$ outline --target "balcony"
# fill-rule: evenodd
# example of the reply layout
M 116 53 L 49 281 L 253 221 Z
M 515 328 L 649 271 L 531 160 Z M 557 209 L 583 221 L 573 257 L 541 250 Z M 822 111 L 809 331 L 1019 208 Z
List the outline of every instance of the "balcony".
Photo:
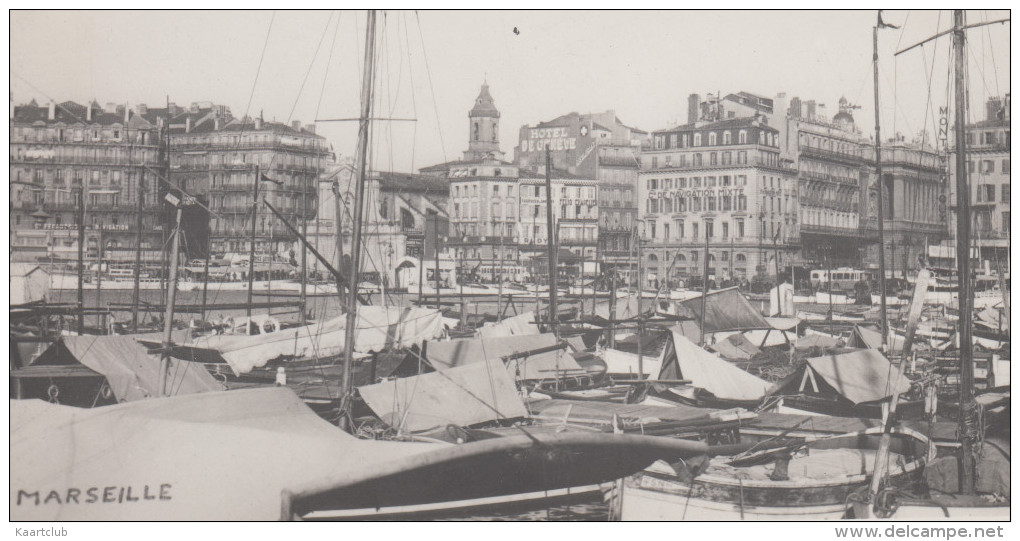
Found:
M 714 164 L 709 164 L 704 162 L 700 165 L 694 165 L 693 163 L 673 164 L 661 164 L 656 168 L 641 168 L 640 173 L 650 173 L 663 171 L 681 171 L 704 170 L 735 169 L 755 167 L 759 167 L 775 169 L 787 171 L 797 171 L 794 167 L 787 165 L 782 162 L 771 164 L 764 160 L 756 158 L 745 161 L 746 163 L 735 163 L 725 164 L 720 163 Z
M 867 160 L 859 154 L 834 151 L 810 146 L 802 146 L 800 149 L 801 154 L 830 160 L 857 166 L 865 162 Z
M 801 170 L 799 172 L 799 177 L 804 180 L 827 182 L 850 185 L 859 185 L 860 179 L 852 177 L 844 177 L 809 171 Z

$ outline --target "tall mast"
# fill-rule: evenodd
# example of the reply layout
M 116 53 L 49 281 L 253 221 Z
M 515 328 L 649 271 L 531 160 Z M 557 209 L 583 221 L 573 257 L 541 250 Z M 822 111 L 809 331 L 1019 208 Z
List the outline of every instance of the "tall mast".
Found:
M 956 177 L 957 209 L 957 232 L 956 253 L 959 288 L 959 351 L 961 367 L 960 392 L 961 424 L 967 425 L 966 421 L 972 418 L 974 368 L 972 354 L 972 302 L 970 258 L 970 199 L 971 195 L 966 158 L 965 125 L 966 121 L 967 91 L 965 75 L 966 45 L 963 10 L 954 10 L 955 103 Z M 962 433 L 962 493 L 973 495 L 975 466 L 972 448 L 974 442 L 972 431 L 964 429 Z
M 250 332 L 252 310 L 255 255 L 258 199 L 258 195 L 260 180 L 260 166 L 256 163 L 254 173 L 253 200 L 251 214 L 252 218 L 251 225 L 251 243 L 249 253 L 248 278 L 246 313 L 247 320 L 246 324 L 245 335 Z
M 873 66 L 874 88 L 875 122 L 875 153 L 878 195 L 878 243 L 880 290 L 880 315 L 882 338 L 882 353 L 888 352 L 888 322 L 886 310 L 886 279 L 884 231 L 884 183 L 881 156 L 880 111 L 878 49 L 878 30 L 881 25 L 881 12 L 879 12 L 877 24 L 873 29 Z
M 76 213 L 78 233 L 78 244 L 77 261 L 78 265 L 77 284 L 78 331 L 79 335 L 84 333 L 84 254 L 85 232 L 85 195 L 84 186 L 85 180 L 83 177 L 81 186 L 77 186 L 78 200 L 78 212 Z
M 172 335 L 174 311 L 174 305 L 176 296 L 179 252 L 179 242 L 183 202 L 172 195 L 168 195 L 167 200 L 174 204 L 176 208 L 176 217 L 172 240 L 172 250 L 170 263 L 170 273 L 167 302 L 165 309 L 164 324 L 164 335 L 162 343 L 162 347 L 158 385 L 159 396 L 167 396 L 171 394 L 167 387 L 167 381 L 170 353 L 172 345 Z
M 705 221 L 705 241 L 704 268 L 702 294 L 700 326 L 701 330 L 700 335 L 700 345 L 705 346 L 705 323 L 707 308 L 707 297 L 709 290 L 709 271 L 710 231 L 711 221 Z
M 555 237 L 552 201 L 551 172 L 551 151 L 549 145 L 546 145 L 546 168 L 545 174 L 547 221 L 547 245 L 549 280 L 549 300 L 550 326 L 555 334 L 557 330 L 556 324 L 557 314 L 557 274 L 558 270 Z
M 137 333 L 138 329 L 139 304 L 140 286 L 141 262 L 141 246 L 143 237 L 144 189 L 144 170 L 142 167 L 139 171 L 136 198 L 136 210 L 137 214 L 136 219 L 136 239 L 135 256 L 133 268 L 134 277 L 133 282 L 132 327 L 132 332 Z M 133 165 L 133 141 L 129 147 L 129 165 Z
M 363 215 L 364 195 L 367 167 L 367 155 L 373 95 L 375 56 L 375 42 L 376 10 L 369 10 L 366 31 L 366 42 L 361 97 L 361 113 L 359 121 L 356 172 L 358 176 L 355 193 L 351 254 L 351 264 L 349 272 L 347 307 L 344 348 L 345 354 L 341 386 L 341 428 L 349 428 L 348 420 L 352 390 L 352 381 L 351 376 L 355 343 L 358 306 L 357 297 L 360 280 L 361 238 L 361 224 Z

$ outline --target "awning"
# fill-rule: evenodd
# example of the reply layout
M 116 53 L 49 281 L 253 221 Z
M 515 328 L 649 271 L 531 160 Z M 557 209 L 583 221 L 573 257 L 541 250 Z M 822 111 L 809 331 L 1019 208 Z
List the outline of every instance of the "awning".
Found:
M 161 396 L 158 383 L 161 357 L 148 354 L 146 347 L 130 336 L 116 335 L 102 336 L 63 336 L 35 360 L 33 366 L 46 366 L 79 363 L 106 377 L 117 401 L 132 401 Z M 173 396 L 222 390 L 223 386 L 211 376 L 202 364 L 171 358 L 169 364 L 168 390 Z
M 856 404 L 881 400 L 890 397 L 894 392 L 905 393 L 910 389 L 911 384 L 908 378 L 901 374 L 896 385 L 898 369 L 876 349 L 865 349 L 848 353 L 806 359 L 808 365 L 840 394 Z
M 405 431 L 415 432 L 432 429 L 448 425 L 467 426 L 494 420 L 526 417 L 527 413 L 514 385 L 506 371 L 501 369 L 492 370 L 491 366 L 484 363 L 475 363 L 446 370 L 359 387 L 359 394 L 378 417 L 392 427 Z
M 459 366 L 485 361 L 495 366 L 504 365 L 514 380 L 539 380 L 558 376 L 583 374 L 587 372 L 574 359 L 565 348 L 536 354 L 503 363 L 502 358 L 509 355 L 528 352 L 557 345 L 558 340 L 553 333 L 481 339 L 469 339 L 442 341 L 431 341 L 426 344 L 425 354 L 428 361 L 433 367 L 440 371 Z
M 770 387 L 769 383 L 741 369 L 701 348 L 674 329 L 672 333 L 672 350 L 666 353 L 659 379 L 683 379 L 690 380 L 694 386 L 710 392 L 718 398 L 738 400 L 756 400 L 762 398 Z

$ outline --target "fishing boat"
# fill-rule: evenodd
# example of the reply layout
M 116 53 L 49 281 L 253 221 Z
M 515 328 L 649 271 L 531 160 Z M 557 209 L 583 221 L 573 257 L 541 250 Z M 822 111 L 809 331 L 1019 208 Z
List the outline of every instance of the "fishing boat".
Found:
M 862 432 L 837 436 L 736 457 L 717 457 L 706 461 L 669 464 L 661 462 L 625 480 L 616 505 L 620 506 L 622 520 L 828 520 L 845 518 L 847 499 L 868 486 L 881 436 L 881 427 Z M 928 437 L 907 429 L 896 429 L 893 433 L 890 478 L 897 483 L 913 483 L 923 468 L 928 451 Z

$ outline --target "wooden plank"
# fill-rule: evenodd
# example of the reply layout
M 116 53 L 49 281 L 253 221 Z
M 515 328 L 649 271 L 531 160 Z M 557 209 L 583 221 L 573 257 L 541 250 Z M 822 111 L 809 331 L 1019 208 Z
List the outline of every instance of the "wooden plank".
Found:
M 25 368 L 15 369 L 10 371 L 10 377 L 18 379 L 41 378 L 70 377 L 103 377 L 102 375 L 84 366 L 78 365 L 69 365 L 67 366 L 33 366 Z

